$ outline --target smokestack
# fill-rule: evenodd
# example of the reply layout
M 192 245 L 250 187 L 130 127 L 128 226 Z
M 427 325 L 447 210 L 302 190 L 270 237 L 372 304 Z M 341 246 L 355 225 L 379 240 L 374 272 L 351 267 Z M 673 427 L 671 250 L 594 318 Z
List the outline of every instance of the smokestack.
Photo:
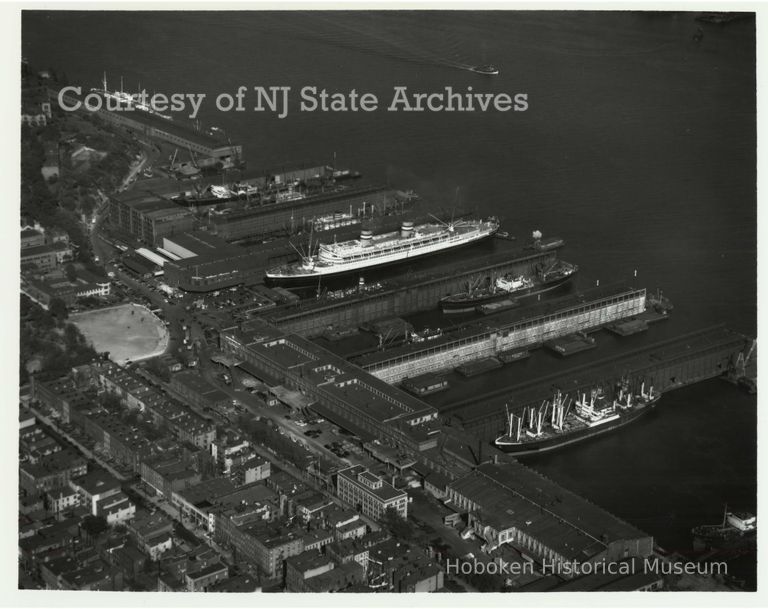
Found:
M 414 227 L 412 221 L 403 221 L 401 228 L 401 238 L 409 238 L 412 236 Z

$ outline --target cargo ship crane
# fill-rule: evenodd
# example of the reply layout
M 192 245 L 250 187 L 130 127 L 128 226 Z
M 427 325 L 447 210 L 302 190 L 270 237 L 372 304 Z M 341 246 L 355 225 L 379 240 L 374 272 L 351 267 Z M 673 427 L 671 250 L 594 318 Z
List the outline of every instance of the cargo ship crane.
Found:
M 756 393 L 756 375 L 747 373 L 747 366 L 750 364 L 756 348 L 757 340 L 753 339 L 748 350 L 745 355 L 744 349 L 740 351 L 731 358 L 731 362 L 725 376 L 726 380 L 732 383 L 743 387 L 750 393 Z

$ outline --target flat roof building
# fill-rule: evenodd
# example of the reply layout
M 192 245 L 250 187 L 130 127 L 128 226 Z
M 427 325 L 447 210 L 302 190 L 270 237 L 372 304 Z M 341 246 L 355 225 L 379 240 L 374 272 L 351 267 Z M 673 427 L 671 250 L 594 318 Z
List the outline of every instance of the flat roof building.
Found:
M 223 331 L 221 339 L 222 349 L 234 357 L 278 380 L 288 388 L 301 390 L 309 399 L 316 401 L 312 408 L 322 408 L 335 418 L 346 419 L 372 437 L 416 451 L 423 451 L 437 446 L 440 431 L 437 425 L 437 410 L 411 395 L 373 376 L 302 337 L 285 333 L 263 321 L 253 321 L 238 329 Z
M 648 556 L 653 550 L 653 538 L 595 505 L 585 500 L 519 463 L 515 462 L 502 464 L 483 464 L 472 472 L 450 483 L 447 488 L 447 496 L 454 509 L 468 512 L 470 525 L 478 536 L 482 537 L 491 549 L 509 543 L 524 555 L 538 562 L 547 561 L 551 564 L 577 562 L 614 561 L 633 556 L 641 557 Z
M 153 246 L 162 245 L 164 237 L 181 232 L 192 230 L 195 224 L 195 218 L 191 211 L 169 200 L 161 199 L 156 196 L 129 191 L 113 196 L 110 200 L 109 219 L 112 226 L 131 235 L 140 242 Z
M 388 509 L 393 509 L 403 518 L 407 518 L 408 496 L 406 492 L 398 490 L 360 465 L 356 465 L 338 472 L 337 483 L 337 494 L 341 500 L 359 510 L 364 514 L 376 520 L 382 519 Z

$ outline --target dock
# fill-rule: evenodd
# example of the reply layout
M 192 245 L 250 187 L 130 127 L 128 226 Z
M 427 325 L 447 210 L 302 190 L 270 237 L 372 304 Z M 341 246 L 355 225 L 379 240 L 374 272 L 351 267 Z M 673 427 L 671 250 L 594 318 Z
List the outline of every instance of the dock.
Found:
M 510 298 L 487 304 L 479 305 L 478 309 L 482 314 L 487 315 L 493 314 L 513 308 L 518 307 L 520 304 L 518 300 Z
M 619 336 L 628 336 L 647 331 L 649 326 L 647 321 L 638 319 L 635 319 L 606 326 L 606 329 L 610 332 Z
M 438 375 L 427 373 L 429 374 L 420 375 L 416 377 L 404 379 L 401 384 L 404 389 L 410 393 L 419 397 L 429 395 L 446 390 L 449 386 L 448 381 L 443 377 Z
M 456 367 L 456 372 L 466 377 L 471 377 L 493 370 L 503 367 L 501 361 L 493 356 L 472 361 Z
M 531 354 L 529 349 L 520 349 L 516 350 L 512 350 L 502 351 L 497 354 L 497 358 L 504 364 L 508 364 L 523 360 L 529 358 Z M 537 347 L 535 345 L 530 348 Z
M 499 352 L 529 348 L 544 341 L 578 332 L 588 332 L 623 319 L 636 316 L 645 310 L 645 289 L 637 289 L 620 286 L 602 286 L 578 294 L 501 313 L 490 322 L 479 322 L 425 343 L 408 344 L 372 353 L 352 360 L 366 371 L 389 383 L 396 383 L 406 376 L 416 375 L 456 366 L 485 357 L 495 357 Z
M 550 399 L 553 386 L 572 392 L 587 392 L 597 385 L 613 386 L 623 378 L 628 378 L 633 382 L 651 382 L 657 391 L 666 392 L 708 379 L 724 376 L 732 367 L 737 354 L 747 352 L 753 340 L 720 325 L 703 329 L 628 352 L 619 357 L 609 357 L 561 370 L 556 373 L 531 379 L 512 387 L 476 395 L 470 399 L 440 407 L 441 416 L 448 416 L 467 433 L 476 434 L 483 442 L 492 442 L 506 426 L 505 406 L 511 394 L 515 396 L 516 408 L 521 411 L 528 406 L 536 406 L 546 399 Z
M 575 333 L 547 341 L 544 344 L 545 347 L 554 353 L 562 357 L 567 357 L 583 351 L 590 350 L 596 348 L 597 344 L 595 339 L 583 333 Z
M 282 330 L 311 338 L 322 333 L 322 329 L 329 326 L 338 327 L 343 325 L 358 326 L 367 320 L 407 315 L 433 309 L 444 295 L 461 291 L 468 281 L 480 275 L 529 274 L 539 265 L 549 265 L 557 259 L 557 249 L 544 251 L 517 250 L 512 252 L 502 252 L 469 260 L 449 268 L 411 275 L 395 280 L 388 281 L 386 286 L 374 293 L 362 293 L 339 300 L 307 300 L 293 307 L 283 306 L 272 310 L 264 319 Z

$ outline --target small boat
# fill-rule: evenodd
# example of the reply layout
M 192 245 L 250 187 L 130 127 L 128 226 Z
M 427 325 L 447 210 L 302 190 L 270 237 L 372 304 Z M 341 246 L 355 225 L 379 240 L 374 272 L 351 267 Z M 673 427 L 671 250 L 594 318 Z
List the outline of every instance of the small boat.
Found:
M 488 75 L 499 75 L 499 70 L 496 66 L 489 64 L 485 64 L 487 65 L 474 66 L 469 69 L 476 73 Z
M 754 545 L 756 538 L 756 518 L 753 514 L 745 512 L 729 512 L 726 505 L 724 512 L 722 523 L 707 525 L 701 525 L 693 528 L 692 533 L 695 547 L 735 550 L 748 548 Z

